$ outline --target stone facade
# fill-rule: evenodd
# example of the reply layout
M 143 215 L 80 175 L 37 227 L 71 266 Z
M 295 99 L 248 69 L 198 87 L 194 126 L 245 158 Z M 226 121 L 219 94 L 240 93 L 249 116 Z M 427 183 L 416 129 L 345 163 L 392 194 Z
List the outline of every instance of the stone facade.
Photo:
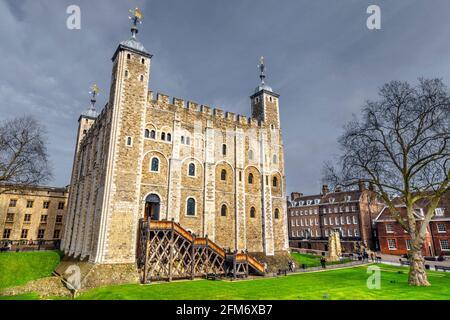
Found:
M 21 188 L 10 186 L 5 186 L 0 188 L 0 241 L 22 242 L 26 243 L 39 240 L 46 241 L 57 241 L 61 239 L 63 232 L 66 219 L 68 192 L 68 188 L 31 187 Z
M 279 116 L 279 96 L 266 86 L 258 88 L 251 97 L 252 118 L 250 118 L 191 102 L 150 91 L 148 86 L 152 56 L 133 38 L 120 44 L 113 58 L 112 81 L 108 103 L 97 117 L 82 115 L 79 120 L 79 129 L 71 181 L 68 222 L 62 246 L 67 255 L 94 263 L 110 264 L 133 263 L 135 259 L 139 219 L 150 216 L 154 219 L 169 220 L 173 219 L 187 229 L 200 236 L 207 236 L 221 246 L 235 250 L 247 249 L 251 252 L 263 252 L 268 255 L 288 249 L 284 162 L 284 153 Z
M 331 193 L 328 187 L 324 186 L 321 194 L 317 195 L 308 196 L 298 193 L 292 193 L 291 199 L 288 203 L 289 236 L 290 246 L 293 248 L 300 248 L 325 251 L 329 251 L 328 241 L 329 235 L 335 230 L 339 230 L 343 250 L 347 252 L 354 252 L 360 244 L 375 251 L 377 247 L 375 228 L 373 221 L 380 212 L 384 206 L 380 201 L 376 199 L 373 192 L 361 184 L 358 190 L 348 191 L 343 191 L 339 188 Z

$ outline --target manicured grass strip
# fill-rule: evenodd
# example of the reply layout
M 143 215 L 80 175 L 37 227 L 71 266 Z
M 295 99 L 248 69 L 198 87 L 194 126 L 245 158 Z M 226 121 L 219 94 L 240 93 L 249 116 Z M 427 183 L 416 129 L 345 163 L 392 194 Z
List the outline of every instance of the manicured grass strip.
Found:
M 308 254 L 303 254 L 292 252 L 294 253 L 291 253 L 292 258 L 294 259 L 297 265 L 297 267 L 301 267 L 303 265 L 301 264 L 306 264 L 308 268 L 317 267 L 321 266 L 320 261 L 321 257 L 319 256 L 312 255 Z M 349 259 L 345 259 L 341 261 L 329 262 L 327 262 L 327 265 L 343 264 L 344 263 L 351 262 L 351 260 Z
M 450 274 L 430 272 L 431 287 L 410 287 L 407 283 L 407 272 L 405 268 L 383 265 L 381 272 L 381 290 L 371 290 L 367 288 L 367 279 L 371 274 L 367 274 L 367 267 L 360 267 L 320 272 L 292 275 L 285 277 L 235 282 L 198 280 L 150 285 L 127 285 L 106 287 L 92 290 L 80 296 L 79 299 L 96 300 L 117 300 L 121 299 L 138 300 L 230 300 L 263 299 L 276 300 L 280 299 L 295 300 L 321 300 L 325 298 L 333 300 L 423 300 L 427 299 L 436 300 L 450 300 Z
M 39 296 L 38 294 L 30 293 L 31 294 L 27 294 L 12 296 L 0 296 L 0 301 L 5 300 L 39 300 Z
M 3 253 L 0 254 L 0 289 L 23 285 L 30 281 L 51 276 L 56 267 L 59 263 L 61 259 L 61 253 L 56 251 L 42 251 L 40 252 L 25 252 L 17 253 L 13 252 Z

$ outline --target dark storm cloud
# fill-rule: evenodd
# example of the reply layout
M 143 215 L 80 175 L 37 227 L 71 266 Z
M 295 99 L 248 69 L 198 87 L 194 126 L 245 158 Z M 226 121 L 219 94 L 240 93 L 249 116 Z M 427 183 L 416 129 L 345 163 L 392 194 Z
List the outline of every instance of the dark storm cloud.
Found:
M 154 56 L 150 84 L 152 90 L 241 114 L 249 114 L 249 97 L 258 83 L 256 66 L 260 55 L 265 55 L 267 64 L 268 82 L 281 96 L 280 106 L 285 147 L 288 191 L 319 192 L 322 164 L 338 152 L 336 141 L 342 127 L 367 99 L 375 99 L 378 88 L 391 79 L 414 81 L 420 76 L 441 77 L 448 83 L 449 73 L 450 25 L 448 21 L 449 1 L 425 1 L 363 1 L 359 0 L 323 1 L 237 1 L 202 0 L 178 1 L 110 1 L 0 0 L 0 109 L 3 119 L 25 114 L 33 114 L 46 124 L 50 140 L 50 152 L 55 174 L 54 186 L 69 183 L 78 116 L 87 107 L 89 86 L 96 82 L 102 89 L 98 107 L 104 106 L 108 95 L 111 67 L 110 59 L 118 43 L 129 37 L 128 9 L 139 5 L 143 10 L 145 18 L 138 37 Z M 366 10 L 369 4 L 379 4 L 382 10 L 382 31 L 371 31 L 366 28 Z M 66 25 L 66 9 L 71 3 L 81 6 L 82 20 L 81 30 L 67 30 Z

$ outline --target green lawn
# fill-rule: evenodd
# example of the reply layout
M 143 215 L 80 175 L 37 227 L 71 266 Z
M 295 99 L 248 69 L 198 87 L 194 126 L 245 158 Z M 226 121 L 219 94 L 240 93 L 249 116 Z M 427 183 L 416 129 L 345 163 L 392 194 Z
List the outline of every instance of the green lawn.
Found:
M 325 295 L 332 300 L 367 300 L 376 299 L 393 300 L 397 299 L 401 300 L 416 299 L 450 300 L 450 274 L 430 272 L 429 277 L 433 287 L 423 288 L 412 288 L 407 283 L 407 268 L 381 265 L 381 290 L 369 290 L 366 285 L 368 277 L 367 267 L 361 267 L 321 272 L 292 275 L 285 277 L 236 282 L 199 280 L 148 285 L 128 285 L 99 288 L 83 294 L 77 299 L 96 300 L 117 300 L 121 299 L 144 300 L 224 300 L 266 299 L 273 300 L 281 299 L 308 300 L 323 300 Z
M 61 253 L 56 251 L 42 251 L 40 252 L 29 252 L 17 253 L 13 252 L 0 254 L 0 289 L 5 288 L 23 285 L 30 281 L 51 276 L 56 267 L 59 263 L 61 258 Z
M 368 279 L 367 266 L 294 275 L 276 278 L 264 278 L 246 281 L 210 281 L 202 280 L 177 282 L 147 285 L 128 285 L 104 287 L 92 290 L 81 295 L 78 299 L 101 300 L 117 300 L 121 299 L 142 300 L 225 300 L 266 299 L 322 300 L 325 296 L 332 300 L 355 300 L 378 299 L 390 300 L 399 299 L 435 300 L 440 299 L 450 300 L 450 273 L 429 272 L 429 279 L 433 286 L 426 288 L 419 288 L 411 287 L 407 284 L 408 272 L 407 268 L 384 265 L 378 265 L 381 269 L 381 290 L 369 290 L 366 284 Z M 22 285 L 29 281 L 44 277 L 50 276 L 60 259 L 60 252 L 36 252 L 34 253 L 12 253 L 0 254 L 0 288 Z M 0 297 L 0 300 L 5 299 L 21 300 L 26 299 L 38 299 L 38 294 L 25 294 L 14 297 Z M 304 263 L 308 263 L 306 259 L 314 259 L 309 256 L 298 256 Z
M 321 256 L 312 255 L 308 254 L 302 254 L 294 252 L 290 254 L 294 260 L 299 268 L 302 264 L 306 264 L 308 268 L 317 267 L 321 266 L 320 262 Z M 345 259 L 341 261 L 331 262 L 327 262 L 327 265 L 331 265 L 338 264 L 346 263 L 352 261 L 349 259 Z

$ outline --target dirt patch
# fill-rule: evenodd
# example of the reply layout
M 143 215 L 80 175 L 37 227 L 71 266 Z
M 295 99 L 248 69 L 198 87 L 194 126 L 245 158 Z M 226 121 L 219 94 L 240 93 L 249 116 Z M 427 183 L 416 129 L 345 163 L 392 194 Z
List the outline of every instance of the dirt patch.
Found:
M 278 270 L 283 269 L 283 270 L 288 269 L 290 259 L 291 260 L 293 260 L 289 252 L 284 251 L 282 252 L 276 252 L 274 256 L 267 256 L 263 253 L 250 253 L 249 255 L 253 256 L 254 257 L 259 261 L 262 263 L 266 263 L 267 264 L 268 272 L 271 273 L 277 272 Z
M 38 294 L 41 298 L 61 296 L 62 297 L 70 297 L 70 291 L 65 287 L 60 278 L 56 277 L 48 277 L 32 281 L 22 286 L 11 288 L 4 289 L 0 291 L 0 295 L 7 296 L 21 295 L 23 294 L 34 293 Z

